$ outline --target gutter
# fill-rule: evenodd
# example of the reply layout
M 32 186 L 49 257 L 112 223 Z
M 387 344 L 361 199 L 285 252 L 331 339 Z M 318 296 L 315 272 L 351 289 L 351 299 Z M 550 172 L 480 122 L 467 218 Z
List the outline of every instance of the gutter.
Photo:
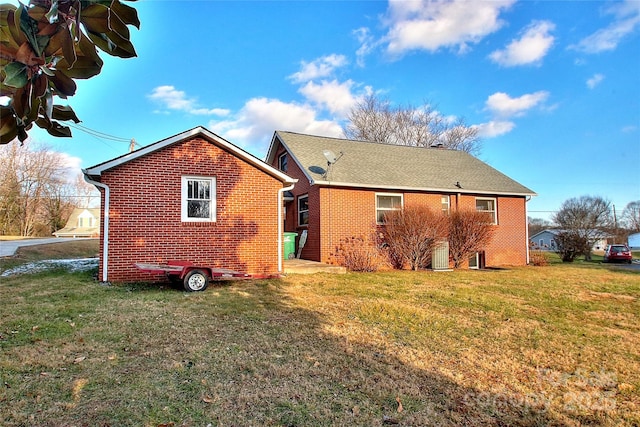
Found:
M 509 196 L 528 197 L 537 196 L 537 193 L 531 192 L 511 192 L 490 190 L 470 189 L 465 189 L 462 191 L 456 188 L 421 187 L 403 186 L 397 186 L 378 184 L 367 184 L 352 182 L 340 182 L 321 180 L 315 180 L 309 176 L 309 181 L 310 185 L 338 187 L 350 187 L 368 189 L 388 190 L 397 191 L 428 192 L 443 192 L 450 193 L 454 191 L 460 194 L 496 195 L 499 196 Z
M 283 201 L 283 196 L 284 192 L 292 190 L 295 186 L 295 183 L 289 186 L 278 189 L 278 203 L 277 207 L 278 233 L 277 249 L 278 253 L 278 273 L 284 273 L 283 266 Z
M 110 188 L 105 184 L 92 180 L 88 175 L 86 170 L 83 170 L 84 179 L 86 182 L 104 190 L 105 194 L 104 203 L 104 211 L 103 216 L 104 226 L 102 234 L 103 240 L 102 267 L 102 282 L 106 284 L 108 277 L 108 273 L 107 269 L 108 265 L 108 248 L 109 226 L 110 193 Z
M 527 203 L 532 199 L 532 196 L 528 196 L 530 197 L 525 198 L 525 222 L 526 226 L 525 230 L 526 242 L 525 241 L 526 249 L 526 264 L 529 265 L 530 263 L 529 239 L 528 220 L 528 207 Z

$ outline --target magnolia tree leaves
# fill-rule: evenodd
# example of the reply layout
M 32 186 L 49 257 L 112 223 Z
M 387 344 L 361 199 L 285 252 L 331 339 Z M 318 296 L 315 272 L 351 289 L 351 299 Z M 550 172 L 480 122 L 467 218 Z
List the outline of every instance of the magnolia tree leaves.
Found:
M 66 121 L 81 122 L 70 107 L 54 104 L 54 97 L 64 99 L 75 94 L 77 87 L 74 79 L 88 79 L 100 73 L 103 63 L 97 51 L 99 49 L 110 55 L 123 58 L 136 57 L 136 52 L 130 40 L 129 26 L 140 27 L 137 10 L 116 0 L 31 0 L 28 5 L 0 4 L 0 96 L 9 98 L 9 105 L 0 105 L 0 143 L 5 144 L 16 138 L 23 142 L 27 137 L 27 132 L 35 124 L 57 137 L 70 137 L 70 128 L 60 123 Z

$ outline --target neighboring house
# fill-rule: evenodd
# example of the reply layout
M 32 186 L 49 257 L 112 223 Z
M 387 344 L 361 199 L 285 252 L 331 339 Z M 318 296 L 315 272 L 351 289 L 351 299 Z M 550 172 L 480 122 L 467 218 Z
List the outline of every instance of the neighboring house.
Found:
M 556 236 L 563 230 L 551 229 L 547 229 L 530 236 L 530 248 L 534 250 L 553 251 L 557 250 Z M 603 251 L 608 243 L 609 238 L 602 238 L 595 241 L 592 246 L 592 251 Z
M 542 230 L 535 234 L 530 237 L 530 248 L 534 250 L 551 251 L 555 251 L 557 248 L 556 240 L 555 239 L 559 231 L 557 230 L 545 229 L 547 230 Z
M 71 214 L 64 228 L 61 229 L 53 233 L 56 237 L 75 238 L 85 238 L 98 237 L 100 233 L 100 208 L 75 208 Z
M 83 170 L 86 179 L 100 189 L 102 213 L 99 276 L 102 281 L 129 282 L 159 278 L 135 269 L 134 262 L 161 263 L 171 260 L 182 260 L 217 268 L 227 268 L 251 274 L 277 274 L 282 272 L 282 201 L 284 191 L 291 189 L 295 180 L 204 128 L 197 127 L 114 159 Z
M 300 234 L 307 229 L 307 238 L 301 258 L 328 263 L 332 252 L 343 238 L 368 234 L 380 224 L 386 212 L 414 204 L 429 205 L 432 209 L 448 212 L 458 209 L 475 209 L 489 212 L 495 226 L 495 235 L 489 246 L 470 261 L 470 267 L 516 265 L 525 265 L 528 261 L 528 247 L 526 201 L 536 193 L 465 152 L 438 148 L 421 148 L 355 141 L 278 131 L 274 135 L 265 161 L 298 181 L 286 206 L 285 230 Z
M 640 233 L 633 233 L 635 234 L 630 234 L 628 237 L 628 245 L 632 250 L 636 250 L 640 249 Z

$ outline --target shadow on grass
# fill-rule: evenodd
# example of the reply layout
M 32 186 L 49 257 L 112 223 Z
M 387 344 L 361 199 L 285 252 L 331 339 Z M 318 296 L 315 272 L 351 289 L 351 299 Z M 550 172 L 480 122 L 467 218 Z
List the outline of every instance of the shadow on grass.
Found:
M 330 318 L 317 311 L 303 308 L 289 293 L 288 284 L 278 280 L 242 282 L 223 282 L 198 293 L 181 293 L 166 285 L 130 284 L 99 288 L 69 300 L 75 285 L 55 284 L 64 296 L 48 295 L 46 302 L 31 302 L 29 325 L 34 324 L 41 328 L 54 317 L 55 306 L 75 304 L 82 316 L 68 321 L 75 325 L 64 334 L 51 338 L 38 337 L 38 329 L 31 329 L 32 339 L 13 346 L 11 336 L 3 336 L 1 367 L 5 385 L 0 393 L 0 401 L 12 401 L 11 407 L 0 410 L 0 423 L 8 426 L 29 424 L 43 426 L 66 425 L 174 425 L 365 426 L 390 425 L 450 426 L 463 425 L 525 426 L 564 425 L 550 414 L 543 396 L 518 396 L 514 393 L 493 393 L 464 386 L 437 372 L 423 370 L 398 358 L 392 345 L 373 344 L 366 335 L 350 334 L 348 319 Z M 18 297 L 12 301 L 17 317 L 25 308 Z M 598 423 L 587 417 L 580 422 Z M 13 324 L 26 321 L 15 318 Z M 42 311 L 32 304 L 42 304 Z M 22 282 L 25 288 L 35 285 Z

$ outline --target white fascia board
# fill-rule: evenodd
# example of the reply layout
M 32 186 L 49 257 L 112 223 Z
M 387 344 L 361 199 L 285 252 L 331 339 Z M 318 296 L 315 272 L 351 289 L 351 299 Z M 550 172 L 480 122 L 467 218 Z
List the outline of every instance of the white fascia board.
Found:
M 277 130 L 273 136 L 271 144 L 269 148 L 268 153 L 265 159 L 266 163 L 272 163 L 275 157 L 277 142 L 281 144 L 289 155 L 289 158 L 293 160 L 306 177 L 310 185 L 315 185 L 314 179 L 307 173 L 307 171 L 292 152 L 287 145 L 279 136 Z

